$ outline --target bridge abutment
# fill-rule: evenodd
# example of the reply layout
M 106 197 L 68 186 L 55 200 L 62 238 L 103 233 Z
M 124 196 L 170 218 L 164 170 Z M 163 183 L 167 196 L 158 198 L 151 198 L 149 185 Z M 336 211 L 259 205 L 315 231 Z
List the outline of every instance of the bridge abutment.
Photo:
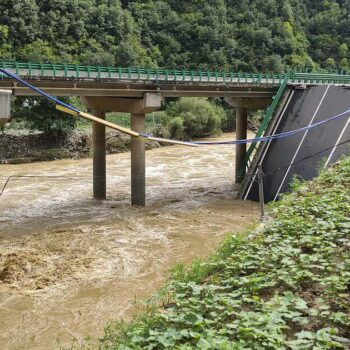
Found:
M 6 123 L 10 118 L 10 109 L 11 93 L 13 92 L 6 90 L 0 90 L 0 125 L 2 125 Z

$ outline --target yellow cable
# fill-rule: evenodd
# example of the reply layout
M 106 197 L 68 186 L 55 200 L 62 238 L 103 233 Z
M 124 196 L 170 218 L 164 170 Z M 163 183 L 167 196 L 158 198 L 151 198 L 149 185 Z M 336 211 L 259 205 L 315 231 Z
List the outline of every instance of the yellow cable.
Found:
M 79 111 L 79 113 L 61 105 L 56 104 L 56 109 L 66 113 L 77 117 L 81 117 L 87 120 L 98 123 L 110 128 L 131 136 L 141 138 L 145 140 L 149 139 L 150 140 L 167 143 L 172 144 L 176 144 L 193 147 L 198 147 L 198 145 L 187 142 L 180 141 L 155 137 L 151 136 L 145 136 L 139 133 L 127 128 L 118 125 L 84 112 Z

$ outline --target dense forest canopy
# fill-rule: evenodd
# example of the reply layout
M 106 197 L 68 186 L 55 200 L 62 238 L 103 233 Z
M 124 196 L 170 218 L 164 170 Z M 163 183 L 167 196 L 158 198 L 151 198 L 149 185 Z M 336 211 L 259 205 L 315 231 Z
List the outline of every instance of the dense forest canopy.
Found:
M 59 62 L 121 66 L 174 67 L 246 70 L 281 70 L 287 67 L 312 68 L 338 68 L 349 69 L 350 23 L 350 0 L 326 0 L 322 1 L 304 0 L 150 0 L 1 0 L 0 5 L 0 59 L 39 62 Z

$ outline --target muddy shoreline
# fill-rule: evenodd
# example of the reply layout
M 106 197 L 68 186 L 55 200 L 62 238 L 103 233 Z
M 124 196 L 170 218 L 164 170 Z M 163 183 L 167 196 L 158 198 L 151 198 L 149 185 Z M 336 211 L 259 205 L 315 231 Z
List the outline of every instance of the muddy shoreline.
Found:
M 48 161 L 64 159 L 82 159 L 92 157 L 92 133 L 90 130 L 84 131 L 75 130 L 73 133 L 65 137 L 56 138 L 44 133 L 12 133 L 0 134 L 0 164 L 22 164 L 41 161 Z M 107 129 L 106 134 L 106 154 L 116 154 L 130 151 L 131 147 L 130 137 Z M 157 142 L 146 140 L 146 150 L 162 146 Z

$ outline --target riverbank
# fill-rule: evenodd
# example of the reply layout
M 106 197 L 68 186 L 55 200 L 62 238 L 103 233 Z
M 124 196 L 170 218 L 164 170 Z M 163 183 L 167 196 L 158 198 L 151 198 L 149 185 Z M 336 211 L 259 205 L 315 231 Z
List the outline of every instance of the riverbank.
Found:
M 316 180 L 306 183 L 294 182 L 292 193 L 285 195 L 281 201 L 270 207 L 270 220 L 263 225 L 244 234 L 232 234 L 210 258 L 194 263 L 188 268 L 181 266 L 175 269 L 170 285 L 162 289 L 157 299 L 158 308 L 153 300 L 145 314 L 139 316 L 129 325 L 121 322 L 110 323 L 98 345 L 99 349 L 263 349 L 350 349 L 350 271 L 350 157 L 320 175 Z
M 63 159 L 81 159 L 91 157 L 92 153 L 92 130 L 75 130 L 73 133 L 65 137 L 55 138 L 47 134 L 38 132 L 20 132 L 16 131 L 8 132 L 4 134 L 0 134 L 0 164 L 10 164 L 29 163 L 39 161 L 49 161 Z M 122 134 L 107 130 L 106 135 L 106 154 L 115 154 L 130 151 L 131 147 L 131 142 L 130 137 Z M 159 147 L 161 145 L 157 142 L 146 140 L 146 149 L 151 149 Z

